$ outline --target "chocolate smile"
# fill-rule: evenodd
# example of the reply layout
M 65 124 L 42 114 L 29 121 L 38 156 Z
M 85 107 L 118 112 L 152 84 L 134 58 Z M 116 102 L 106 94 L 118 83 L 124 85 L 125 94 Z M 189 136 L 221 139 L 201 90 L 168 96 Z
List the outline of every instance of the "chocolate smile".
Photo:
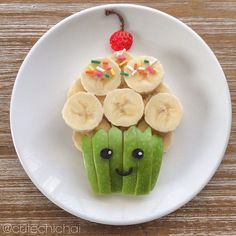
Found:
M 115 169 L 117 174 L 121 176 L 126 176 L 130 175 L 133 171 L 133 169 L 131 166 L 128 171 L 119 170 L 118 168 Z

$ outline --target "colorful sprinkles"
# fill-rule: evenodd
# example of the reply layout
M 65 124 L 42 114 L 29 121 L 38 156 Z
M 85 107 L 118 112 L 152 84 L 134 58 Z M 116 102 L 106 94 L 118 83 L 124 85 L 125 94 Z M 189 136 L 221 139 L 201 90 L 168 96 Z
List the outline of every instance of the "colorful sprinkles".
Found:
M 126 51 L 125 47 L 123 50 L 114 52 L 114 57 L 115 55 L 116 60 L 120 67 L 121 67 L 127 64 L 128 62 L 127 58 L 124 54 Z
M 90 64 L 85 72 L 87 74 L 94 77 L 95 76 L 101 78 L 108 79 L 114 76 L 115 74 L 115 72 L 113 68 L 109 65 L 109 61 L 107 60 L 101 60 L 103 61 L 97 60 L 91 60 L 91 64 Z M 92 65 L 95 64 L 94 66 Z
M 136 63 L 133 66 L 133 67 L 129 65 L 127 65 L 127 69 L 131 71 L 131 76 L 134 76 L 137 72 L 142 75 L 146 77 L 147 76 L 150 74 L 158 74 L 158 73 L 157 69 L 152 66 L 157 62 L 157 59 L 156 59 L 151 62 L 149 60 L 145 59 L 144 60 L 140 60 Z
M 91 60 L 91 65 L 89 65 L 87 71 L 86 69 L 85 73 L 91 76 L 95 76 L 101 78 L 108 79 L 114 76 L 115 76 L 115 72 L 113 68 L 109 65 L 109 61 L 105 60 L 99 61 L 101 60 Z M 136 64 L 135 62 L 133 66 L 127 65 L 127 69 L 131 72 L 131 76 L 133 76 L 137 73 L 146 77 L 150 74 L 158 74 L 158 70 L 152 66 L 157 62 L 157 58 L 152 61 L 150 61 L 146 59 L 142 60 L 139 60 Z M 119 62 L 119 66 L 121 67 L 127 64 L 128 62 L 128 61 L 125 55 L 124 56 L 125 49 L 114 53 L 118 62 Z M 120 75 L 123 76 L 129 76 L 129 73 L 125 72 L 121 72 Z M 92 65 L 95 64 L 94 66 Z

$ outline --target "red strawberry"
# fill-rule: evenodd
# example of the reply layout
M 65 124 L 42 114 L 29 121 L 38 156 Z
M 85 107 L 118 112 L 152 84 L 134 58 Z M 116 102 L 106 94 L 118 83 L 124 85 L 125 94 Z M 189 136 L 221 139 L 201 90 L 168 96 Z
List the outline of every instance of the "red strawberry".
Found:
M 110 38 L 110 44 L 112 49 L 116 51 L 117 51 L 121 50 L 125 48 L 127 51 L 132 45 L 133 41 L 133 37 L 131 33 L 125 30 L 124 29 L 124 20 L 122 16 L 118 13 L 113 10 L 105 10 L 105 14 L 107 15 L 114 14 L 118 16 L 121 23 L 121 29 L 113 33 Z
M 133 42 L 133 37 L 130 32 L 124 30 L 120 30 L 113 33 L 110 38 L 110 44 L 112 49 L 116 51 L 117 51 L 121 50 L 125 48 L 127 51 L 130 48 Z

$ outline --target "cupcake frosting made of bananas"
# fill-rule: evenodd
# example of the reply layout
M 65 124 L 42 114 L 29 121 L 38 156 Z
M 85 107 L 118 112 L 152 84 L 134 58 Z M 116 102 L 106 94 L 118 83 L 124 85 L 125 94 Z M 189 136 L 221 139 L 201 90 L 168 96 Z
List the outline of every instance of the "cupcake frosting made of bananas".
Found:
M 108 8 L 105 12 L 106 16 L 113 14 L 118 15 L 121 22 L 121 29 L 113 33 L 110 38 L 110 45 L 114 53 L 100 58 L 92 58 L 85 66 L 78 79 L 73 82 L 67 93 L 67 99 L 62 110 L 62 116 L 66 124 L 73 130 L 72 137 L 75 147 L 82 152 L 85 171 L 94 194 L 105 195 L 117 192 L 122 194 L 135 196 L 148 194 L 155 187 L 161 167 L 163 155 L 169 148 L 172 140 L 173 132 L 180 124 L 183 114 L 183 109 L 180 100 L 172 93 L 170 88 L 164 81 L 164 69 L 157 57 L 133 55 L 126 51 L 132 46 L 133 38 L 132 34 L 124 29 L 124 21 L 120 13 Z

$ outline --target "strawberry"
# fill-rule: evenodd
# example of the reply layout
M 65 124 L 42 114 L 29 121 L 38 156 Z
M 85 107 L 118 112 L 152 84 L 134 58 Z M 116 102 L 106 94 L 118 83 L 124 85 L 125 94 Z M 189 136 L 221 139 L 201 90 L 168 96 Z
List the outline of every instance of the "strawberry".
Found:
M 125 48 L 127 51 L 132 45 L 133 41 L 133 37 L 131 33 L 125 30 L 124 29 L 124 20 L 122 16 L 118 13 L 113 10 L 109 9 L 111 10 L 106 9 L 105 11 L 105 15 L 107 15 L 114 14 L 118 16 L 121 23 L 121 29 L 117 31 L 114 32 L 110 37 L 110 44 L 111 48 L 115 51 L 117 51 L 121 50 Z
M 125 48 L 127 51 L 130 48 L 133 42 L 133 37 L 131 33 L 127 31 L 123 30 L 118 30 L 111 35 L 110 40 L 110 44 L 112 49 L 116 51 L 117 51 L 121 50 Z

